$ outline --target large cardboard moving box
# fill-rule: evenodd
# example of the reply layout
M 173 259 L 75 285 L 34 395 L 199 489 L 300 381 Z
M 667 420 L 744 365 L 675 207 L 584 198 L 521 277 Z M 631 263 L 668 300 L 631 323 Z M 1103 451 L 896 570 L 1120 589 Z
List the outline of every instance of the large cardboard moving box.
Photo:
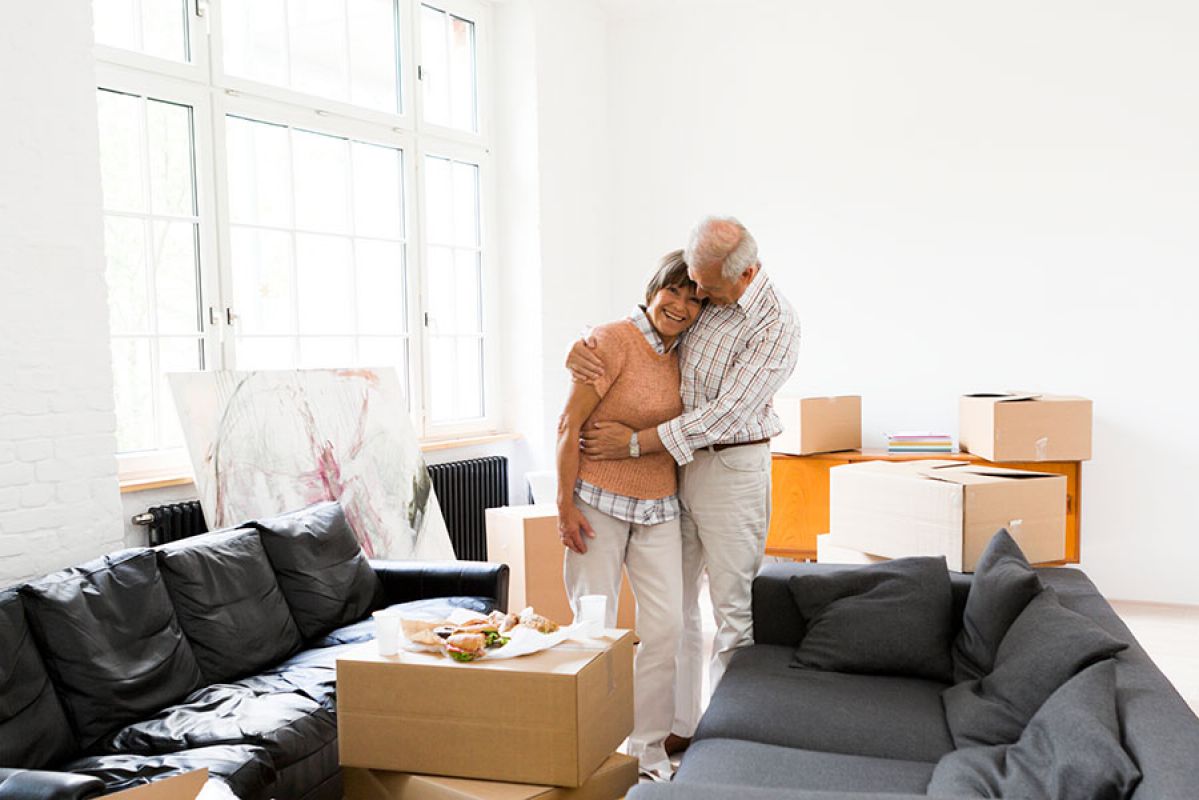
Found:
M 486 659 L 464 664 L 437 654 L 401 652 L 398 656 L 380 656 L 373 642 L 353 649 L 337 661 L 337 716 L 340 765 L 424 774 L 569 787 L 581 786 L 631 732 L 633 721 L 633 633 L 613 630 L 608 632 L 613 639 L 587 643 L 567 642 L 544 652 L 512 659 Z
M 959 442 L 961 449 L 993 462 L 1014 461 L 1082 461 L 1091 459 L 1092 401 L 1081 397 L 1050 395 L 1000 394 L 972 394 L 961 397 L 959 411 Z
M 638 780 L 638 761 L 634 758 L 617 753 L 612 755 L 580 787 L 570 788 L 452 778 L 356 768 L 343 768 L 345 800 L 619 800 Z
M 562 624 L 568 624 L 574 619 L 565 588 L 563 573 L 564 547 L 558 538 L 556 505 L 543 504 L 493 508 L 486 511 L 486 531 L 489 562 L 507 563 L 510 568 L 509 609 L 517 612 L 530 605 L 539 613 Z M 618 606 L 617 628 L 634 629 L 636 605 L 626 575 L 622 580 Z
M 838 542 L 869 554 L 890 557 L 945 555 L 950 570 L 972 572 L 985 546 L 999 528 L 1007 528 L 1032 563 L 1062 561 L 1065 552 L 1066 476 L 949 461 L 926 460 L 907 462 L 872 461 L 833 467 L 830 471 L 830 531 Z
M 784 454 L 801 455 L 860 449 L 862 444 L 861 425 L 861 396 L 805 397 L 775 396 L 773 403 L 783 425 L 783 432 L 771 440 L 771 451 Z
M 195 800 L 208 780 L 208 769 L 202 768 L 170 777 L 159 779 L 147 784 L 122 791 L 106 796 L 111 800 Z
M 842 542 L 830 533 L 816 535 L 817 563 L 863 565 L 875 564 L 889 560 L 888 558 L 867 553 L 847 545 Z

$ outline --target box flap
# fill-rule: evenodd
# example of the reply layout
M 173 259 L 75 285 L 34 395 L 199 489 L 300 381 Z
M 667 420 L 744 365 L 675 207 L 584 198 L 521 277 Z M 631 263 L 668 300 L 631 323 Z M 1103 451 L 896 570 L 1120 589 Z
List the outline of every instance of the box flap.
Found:
M 108 797 L 123 800 L 195 800 L 207 781 L 208 777 L 208 769 L 200 769 L 154 781 L 148 784 L 119 792 Z
M 916 471 L 921 477 L 963 485 L 970 485 L 1003 481 L 1036 479 L 1057 477 L 1057 474 L 971 464 L 964 462 L 913 462 L 917 467 Z
M 1038 393 L 1018 392 L 1009 392 L 989 393 L 983 392 L 981 393 L 972 393 L 964 395 L 964 397 L 998 403 L 1001 402 L 1012 402 L 1034 400 L 1039 400 L 1044 396 Z

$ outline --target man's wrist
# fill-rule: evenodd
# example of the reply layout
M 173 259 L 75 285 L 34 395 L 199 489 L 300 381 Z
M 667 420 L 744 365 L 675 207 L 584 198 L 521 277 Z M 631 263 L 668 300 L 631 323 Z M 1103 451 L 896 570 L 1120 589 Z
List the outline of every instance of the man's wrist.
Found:
M 637 431 L 634 431 L 631 435 L 629 443 L 629 458 L 639 458 L 641 454 Z

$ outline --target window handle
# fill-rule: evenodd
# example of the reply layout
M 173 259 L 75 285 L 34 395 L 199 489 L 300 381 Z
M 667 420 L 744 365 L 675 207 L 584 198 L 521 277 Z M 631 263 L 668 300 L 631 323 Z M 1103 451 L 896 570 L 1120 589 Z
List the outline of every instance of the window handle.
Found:
M 209 324 L 215 326 L 218 322 L 217 311 L 215 307 L 209 305 L 208 310 L 208 320 Z
M 235 320 L 237 320 L 239 315 L 232 311 L 231 307 L 225 307 L 225 316 L 227 325 L 233 326 Z

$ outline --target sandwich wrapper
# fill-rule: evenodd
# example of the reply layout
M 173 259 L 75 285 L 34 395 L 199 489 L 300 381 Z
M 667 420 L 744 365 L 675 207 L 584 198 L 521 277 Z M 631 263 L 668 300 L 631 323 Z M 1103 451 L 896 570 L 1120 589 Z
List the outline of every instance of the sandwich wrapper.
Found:
M 505 645 L 488 649 L 485 656 L 487 660 L 509 659 L 529 655 L 547 650 L 569 640 L 592 642 L 598 639 L 612 639 L 610 635 L 595 637 L 588 635 L 590 626 L 583 624 L 560 626 L 556 632 L 546 634 L 524 625 L 519 625 L 504 634 L 509 640 Z M 486 620 L 486 615 L 465 609 L 455 609 L 444 621 L 425 615 L 404 615 L 401 619 L 418 619 L 425 621 L 445 622 L 456 627 Z M 415 643 L 408 639 L 401 630 L 401 647 L 411 652 L 439 652 L 441 648 Z

